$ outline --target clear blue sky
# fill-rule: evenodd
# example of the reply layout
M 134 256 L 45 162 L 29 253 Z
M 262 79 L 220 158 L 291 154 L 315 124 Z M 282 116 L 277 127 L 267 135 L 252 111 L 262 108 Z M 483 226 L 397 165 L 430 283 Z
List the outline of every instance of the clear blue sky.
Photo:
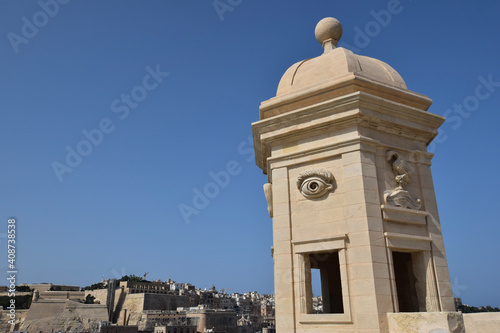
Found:
M 41 13 L 41 5 L 36 1 L 3 0 L 0 4 L 0 147 L 1 151 L 0 176 L 1 247 L 6 247 L 7 218 L 17 217 L 19 283 L 50 282 L 85 286 L 104 278 L 149 272 L 148 279 L 172 279 L 202 287 L 230 288 L 241 292 L 252 290 L 270 294 L 273 290 L 272 231 L 262 187 L 267 177 L 256 167 L 247 141 L 251 134 L 250 123 L 258 120 L 260 102 L 273 97 L 282 74 L 295 62 L 321 54 L 322 49 L 314 36 L 314 27 L 323 16 L 337 17 L 345 27 L 342 41 L 356 48 L 356 52 L 383 60 L 399 71 L 411 90 L 430 96 L 434 102 L 429 111 L 451 119 L 443 125 L 432 168 L 454 292 L 468 304 L 500 306 L 500 290 L 498 201 L 500 73 L 499 62 L 500 3 L 489 1 L 400 1 L 389 18 L 381 15 L 382 25 L 372 15 L 395 5 L 393 1 L 230 1 L 235 5 L 219 16 L 211 1 L 117 1 L 75 0 L 45 7 L 51 15 Z M 199 200 L 197 212 L 184 219 L 179 209 L 181 204 L 192 206 L 196 189 L 202 190 L 219 171 L 229 168 L 232 173 L 205 203 Z M 71 169 L 66 160 L 69 151 L 80 149 L 86 155 L 80 160 L 70 156 Z M 494 82 L 480 89 L 480 99 L 474 96 L 482 80 Z M 453 111 L 454 104 L 465 104 L 467 109 Z M 87 145 L 84 130 L 96 144 Z M 368 29 L 369 34 L 363 39 L 358 32 Z M 5 273 L 7 253 L 0 267 Z

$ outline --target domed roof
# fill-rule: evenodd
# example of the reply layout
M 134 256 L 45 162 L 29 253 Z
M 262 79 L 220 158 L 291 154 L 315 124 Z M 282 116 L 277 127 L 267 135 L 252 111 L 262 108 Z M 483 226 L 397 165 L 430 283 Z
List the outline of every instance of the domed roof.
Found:
M 336 46 L 342 34 L 342 26 L 335 18 L 325 18 L 318 23 L 315 33 L 318 40 L 324 47 L 324 53 L 318 57 L 301 61 L 291 66 L 284 74 L 279 84 L 276 97 L 277 96 L 322 84 L 332 81 L 341 81 L 342 77 L 352 78 L 352 75 L 374 81 L 392 87 L 406 90 L 407 88 L 405 83 L 401 76 L 389 65 L 379 60 L 372 58 L 355 54 L 349 50 Z

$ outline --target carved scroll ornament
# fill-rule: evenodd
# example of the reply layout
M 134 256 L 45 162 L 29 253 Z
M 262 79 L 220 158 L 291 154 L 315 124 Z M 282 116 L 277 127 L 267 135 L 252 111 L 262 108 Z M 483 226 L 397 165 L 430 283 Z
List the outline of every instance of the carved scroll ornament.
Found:
M 421 199 L 416 198 L 404 188 L 409 185 L 411 181 L 411 170 L 410 166 L 402 157 L 399 153 L 392 151 L 387 151 L 386 160 L 391 163 L 393 171 L 395 175 L 395 180 L 398 186 L 391 190 L 384 191 L 384 200 L 385 204 L 392 206 L 413 209 L 418 210 L 421 206 Z
M 273 216 L 273 211 L 272 192 L 272 184 L 270 183 L 265 183 L 263 187 L 266 199 L 268 206 L 268 212 L 270 217 L 272 218 Z

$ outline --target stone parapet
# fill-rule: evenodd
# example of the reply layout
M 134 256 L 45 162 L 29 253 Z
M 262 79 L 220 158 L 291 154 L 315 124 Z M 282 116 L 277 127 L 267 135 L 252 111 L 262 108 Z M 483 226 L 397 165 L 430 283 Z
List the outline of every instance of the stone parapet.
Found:
M 417 312 L 415 313 L 387 313 L 387 319 L 390 333 L 420 333 L 424 332 L 437 333 L 466 333 L 464 319 L 461 313 L 457 312 Z
M 500 312 L 496 312 L 494 313 L 469 313 L 463 314 L 463 318 L 465 325 L 466 333 L 496 333 L 500 332 Z

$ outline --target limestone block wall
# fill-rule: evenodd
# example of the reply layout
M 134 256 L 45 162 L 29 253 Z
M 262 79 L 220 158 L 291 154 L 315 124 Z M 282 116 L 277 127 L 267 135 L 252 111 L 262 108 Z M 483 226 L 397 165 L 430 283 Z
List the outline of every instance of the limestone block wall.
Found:
M 49 291 L 49 289 L 53 289 L 55 291 L 79 291 L 80 287 L 79 286 L 59 285 L 49 283 L 45 283 L 43 284 L 27 284 L 31 289 L 35 289 L 39 291 L 40 292 Z
M 433 312 L 454 310 L 454 306 L 445 252 L 430 169 L 431 154 L 425 151 L 445 118 L 426 112 L 432 101 L 426 97 L 407 90 L 396 89 L 363 79 L 342 77 L 319 88 L 285 94 L 261 103 L 261 120 L 253 124 L 254 144 L 257 165 L 269 176 L 265 191 L 273 221 L 273 236 L 277 332 L 312 332 L 336 329 L 345 332 L 389 332 L 389 326 L 386 314 L 403 311 L 418 311 Z M 311 270 L 321 269 L 320 256 L 338 264 L 335 271 L 323 269 L 321 284 L 328 282 L 323 293 L 323 310 L 326 297 L 338 303 L 328 303 L 329 313 L 316 314 L 312 312 Z M 323 172 L 332 173 L 334 180 L 325 185 L 318 175 Z M 312 188 L 304 187 L 302 179 L 312 175 Z M 309 196 L 307 192 L 321 191 L 323 185 L 330 189 L 320 195 Z
M 195 313 L 188 313 L 187 316 L 189 318 L 193 318 L 196 323 L 197 321 L 197 328 L 198 332 L 204 332 L 208 329 L 215 328 L 216 331 L 221 331 L 229 333 L 236 333 L 238 332 L 236 312 L 231 311 L 205 310 L 200 311 Z
M 106 305 L 107 297 L 107 289 L 98 289 L 90 291 L 90 290 L 85 291 L 84 300 L 89 294 L 96 298 L 95 299 L 94 302 L 96 303 L 98 302 L 102 305 Z M 122 297 L 122 293 L 124 293 L 121 288 L 119 288 L 115 290 L 115 295 L 114 310 L 116 310 L 119 305 L 119 301 Z
M 88 295 L 95 297 L 94 303 L 95 302 L 99 302 L 99 304 L 106 304 L 107 296 L 107 289 L 98 289 L 94 290 L 85 290 L 84 300 Z M 116 290 L 117 294 L 119 291 L 120 290 Z
M 400 140 L 393 134 L 385 134 L 384 144 L 378 146 L 374 156 L 375 160 L 379 195 L 381 199 L 384 235 L 389 249 L 388 254 L 389 264 L 393 272 L 392 251 L 411 252 L 416 276 L 420 271 L 421 276 L 416 278 L 422 283 L 416 283 L 421 295 L 425 295 L 425 299 L 420 299 L 419 311 L 455 311 L 444 245 L 430 166 L 433 155 L 424 151 L 410 149 L 419 147 L 416 143 Z M 421 207 L 417 209 L 400 208 L 389 205 L 383 200 L 384 193 L 399 186 L 394 179 L 396 175 L 391 165 L 387 160 L 387 151 L 396 151 L 405 162 L 410 171 L 411 183 L 405 188 L 412 196 L 420 201 Z M 395 298 L 395 311 L 398 307 L 398 302 Z M 394 276 L 391 277 L 395 289 Z
M 189 296 L 172 295 L 156 294 L 145 294 L 143 310 L 175 310 L 179 307 L 191 307 Z
M 378 139 L 385 142 L 374 141 L 360 137 L 361 127 L 344 125 L 341 129 L 335 128 L 335 135 L 319 132 L 309 140 L 298 136 L 297 140 L 275 145 L 268 165 L 272 189 L 273 237 L 278 330 L 304 332 L 317 330 L 323 323 L 347 330 L 372 329 L 382 331 L 388 329 L 385 313 L 398 311 L 398 303 L 391 251 L 411 252 L 418 278 L 416 284 L 420 297 L 418 301 L 419 311 L 449 311 L 454 309 L 448 271 L 430 169 L 431 154 L 407 148 L 421 148 L 422 143 L 414 143 L 410 140 L 400 140 L 396 134 L 379 135 Z M 310 301 L 307 288 L 309 284 L 307 254 L 324 251 L 338 251 L 343 283 L 342 287 L 344 311 L 343 315 L 313 315 L 309 313 Z M 412 181 L 407 190 L 422 202 L 422 208 L 418 210 L 388 206 L 384 201 L 384 192 L 398 186 L 393 168 L 386 155 L 389 150 L 395 150 L 407 159 L 412 171 Z M 334 190 L 319 198 L 306 198 L 297 187 L 298 176 L 313 169 L 329 170 L 334 176 Z
M 44 292 L 40 292 L 39 297 L 43 299 L 58 299 L 65 300 L 69 298 L 69 299 L 77 301 L 83 301 L 85 298 L 85 292 L 83 291 L 42 291 Z
M 467 313 L 463 315 L 465 325 L 466 333 L 495 333 L 500 332 L 500 313 Z
M 464 319 L 461 313 L 457 312 L 432 312 L 430 313 L 419 312 L 415 313 L 388 313 L 387 316 L 390 330 L 389 333 L 398 333 L 402 332 L 409 333 L 434 332 L 439 333 L 443 332 L 450 333 L 470 333 L 470 331 L 464 327 Z
M 388 267 L 381 215 L 375 164 L 373 156 L 360 151 L 358 146 L 345 147 L 294 159 L 292 165 L 273 168 L 272 175 L 273 205 L 273 225 L 275 264 L 276 311 L 281 314 L 277 324 L 280 331 L 292 331 L 294 326 L 301 332 L 315 331 L 324 324 L 333 325 L 339 329 L 355 331 L 359 329 L 380 329 L 380 313 L 393 311 L 388 272 Z M 307 254 L 328 251 L 338 252 L 342 284 L 343 313 L 314 315 L 310 313 L 310 298 Z M 331 171 L 335 179 L 335 189 L 323 197 L 316 199 L 308 199 L 299 191 L 296 184 L 298 176 L 310 169 L 323 169 Z M 294 313 L 298 314 L 297 319 L 284 315 Z
M 26 322 L 31 321 L 35 321 L 54 316 L 63 312 L 65 308 L 66 300 L 50 301 L 39 300 L 38 302 L 33 302 L 30 308 L 26 317 Z
M 138 325 L 138 321 L 140 321 L 142 316 L 142 312 L 144 309 L 144 299 L 146 294 L 126 294 L 122 295 L 126 297 L 125 298 L 119 312 L 117 323 L 123 325 L 124 320 L 126 325 Z
M 184 296 L 164 294 L 157 294 L 145 293 L 129 294 L 125 293 L 117 299 L 123 299 L 117 309 L 120 313 L 115 316 L 117 319 L 117 323 L 123 324 L 124 320 L 127 325 L 139 325 L 142 318 L 142 312 L 145 310 L 175 310 L 179 307 L 190 307 L 190 300 L 188 296 Z

